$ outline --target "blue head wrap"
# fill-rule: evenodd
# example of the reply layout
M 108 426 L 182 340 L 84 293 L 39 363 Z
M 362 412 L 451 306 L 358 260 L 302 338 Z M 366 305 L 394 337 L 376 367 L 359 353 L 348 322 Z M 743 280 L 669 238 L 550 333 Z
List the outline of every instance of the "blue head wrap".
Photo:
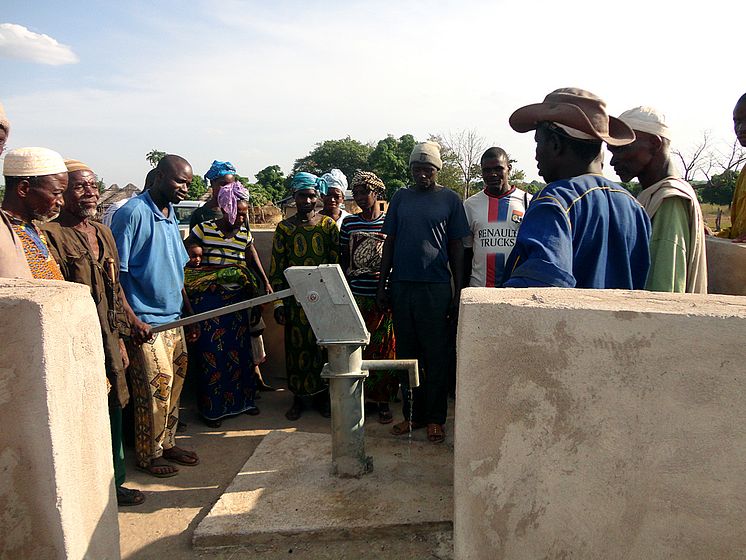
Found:
M 324 179 L 310 173 L 304 172 L 298 172 L 292 177 L 290 187 L 293 194 L 298 191 L 309 189 L 315 189 L 322 195 L 326 194 L 327 190 L 327 183 Z
M 214 160 L 209 170 L 204 176 L 206 180 L 213 180 L 226 175 L 236 174 L 236 169 L 230 162 Z

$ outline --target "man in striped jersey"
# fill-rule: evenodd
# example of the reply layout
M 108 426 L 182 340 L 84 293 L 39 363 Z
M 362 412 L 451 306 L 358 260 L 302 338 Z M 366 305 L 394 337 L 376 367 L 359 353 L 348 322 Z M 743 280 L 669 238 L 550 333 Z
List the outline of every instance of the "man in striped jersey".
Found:
M 508 154 L 500 147 L 491 147 L 482 155 L 481 162 L 482 174 L 485 186 L 484 190 L 470 197 L 465 201 L 464 206 L 471 234 L 464 239 L 465 254 L 464 259 L 465 268 L 464 279 L 469 287 L 496 287 L 500 286 L 506 260 L 515 243 L 518 230 L 531 197 L 528 193 L 510 185 L 509 178 L 511 167 Z

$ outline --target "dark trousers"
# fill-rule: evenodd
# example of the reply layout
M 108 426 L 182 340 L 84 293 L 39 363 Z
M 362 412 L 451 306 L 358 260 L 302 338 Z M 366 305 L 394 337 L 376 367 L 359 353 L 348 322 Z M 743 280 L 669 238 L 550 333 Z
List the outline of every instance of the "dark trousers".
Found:
M 452 296 L 451 284 L 443 283 L 395 282 L 390 285 L 397 358 L 415 358 L 419 360 L 420 374 L 420 386 L 413 389 L 413 400 L 409 399 L 409 380 L 407 375 L 402 375 L 403 410 L 405 419 L 411 419 L 417 423 L 427 423 L 444 424 L 447 416 L 447 404 L 449 361 L 449 330 L 446 316 Z
M 125 468 L 125 462 L 122 432 L 122 411 L 121 406 L 109 406 L 112 448 L 115 482 L 115 486 L 118 487 L 124 484 L 126 475 Z

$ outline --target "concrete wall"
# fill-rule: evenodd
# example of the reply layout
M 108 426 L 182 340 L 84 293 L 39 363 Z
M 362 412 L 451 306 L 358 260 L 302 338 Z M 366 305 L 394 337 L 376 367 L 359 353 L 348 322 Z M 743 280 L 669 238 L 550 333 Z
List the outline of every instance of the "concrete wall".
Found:
M 86 287 L 62 282 L 0 279 L 0 427 L 0 559 L 38 558 L 43 559 L 116 559 L 120 557 L 116 501 L 114 493 L 110 432 L 100 329 L 94 304 Z
M 714 294 L 746 295 L 746 244 L 734 244 L 731 240 L 712 237 L 706 237 L 706 246 L 708 265 L 708 292 Z
M 665 295 L 648 293 L 580 290 L 468 289 L 463 293 L 458 340 L 458 378 L 455 431 L 454 546 L 457 559 L 710 559 L 746 558 L 746 383 L 743 336 L 746 331 L 746 299 L 727 296 Z

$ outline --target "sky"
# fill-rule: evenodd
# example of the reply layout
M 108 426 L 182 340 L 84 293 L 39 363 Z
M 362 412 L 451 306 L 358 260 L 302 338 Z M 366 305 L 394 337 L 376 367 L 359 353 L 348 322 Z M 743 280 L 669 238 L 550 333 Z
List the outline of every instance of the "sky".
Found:
M 42 145 L 89 164 L 107 184 L 141 184 L 149 167 L 144 155 L 152 149 L 183 155 L 191 162 L 195 172 L 204 175 L 213 159 L 232 161 L 242 175 L 250 177 L 268 165 L 279 164 L 287 175 L 294 161 L 308 154 L 319 141 L 348 137 L 367 142 L 410 133 L 422 141 L 430 135 L 474 129 L 490 144 L 504 147 L 530 179 L 537 179 L 532 134 L 517 134 L 508 125 L 508 116 L 520 106 L 541 101 L 548 92 L 560 87 L 582 87 L 604 98 L 612 116 L 638 105 L 651 105 L 664 113 L 675 135 L 673 145 L 687 152 L 708 132 L 725 149 L 733 139 L 732 108 L 746 88 L 742 70 L 742 20 L 733 1 L 711 0 L 694 10 L 679 2 L 517 1 L 325 1 L 253 0 L 82 2 L 3 0 L 0 15 L 0 97 L 12 126 L 7 148 Z

